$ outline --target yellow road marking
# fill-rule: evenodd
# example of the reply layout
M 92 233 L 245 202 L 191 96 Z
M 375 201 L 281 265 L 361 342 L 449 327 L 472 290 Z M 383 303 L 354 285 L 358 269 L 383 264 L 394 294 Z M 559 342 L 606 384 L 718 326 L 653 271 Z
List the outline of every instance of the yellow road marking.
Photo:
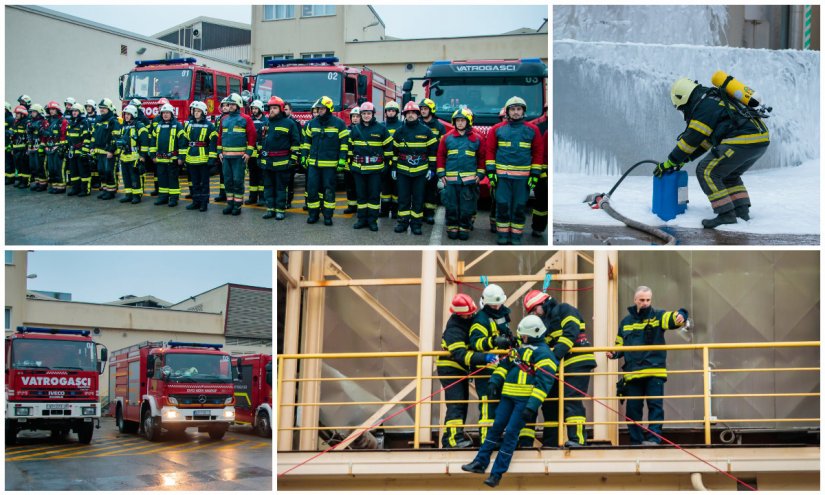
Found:
M 88 454 L 92 452 L 98 452 L 104 450 L 114 449 L 123 447 L 125 443 L 126 445 L 134 443 L 133 439 L 125 439 L 118 442 L 113 442 L 106 446 L 96 448 L 92 448 L 88 450 L 72 452 L 56 456 L 51 456 L 47 458 L 52 459 L 58 459 L 70 457 L 75 457 L 82 456 Z
M 59 458 L 72 456 L 76 453 L 83 453 L 96 450 L 119 447 L 123 443 L 128 443 L 129 440 L 109 442 L 100 442 L 96 444 L 86 445 L 82 444 L 33 453 L 22 456 L 18 456 L 16 452 L 8 453 L 5 460 L 10 462 L 40 456 L 44 458 Z M 100 445 L 108 445 L 105 447 L 95 448 Z M 60 454 L 56 456 L 52 454 Z M 84 448 L 89 450 L 83 450 Z

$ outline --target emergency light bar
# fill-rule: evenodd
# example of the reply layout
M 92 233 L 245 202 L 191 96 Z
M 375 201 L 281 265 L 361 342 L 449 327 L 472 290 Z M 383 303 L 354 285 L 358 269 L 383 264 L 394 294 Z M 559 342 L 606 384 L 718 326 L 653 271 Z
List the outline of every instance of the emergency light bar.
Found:
M 41 328 L 37 327 L 17 326 L 17 332 L 22 333 L 36 333 L 55 334 L 72 335 L 89 336 L 91 331 L 87 330 L 61 329 Z
M 170 347 L 176 348 L 177 347 L 192 347 L 213 348 L 217 350 L 222 348 L 224 344 L 216 344 L 194 343 L 180 342 L 174 341 L 170 341 L 166 344 Z
M 320 57 L 318 58 L 286 59 L 276 59 L 268 60 L 265 65 L 267 68 L 271 68 L 279 66 L 296 65 L 309 65 L 313 64 L 324 65 L 333 65 L 339 62 L 338 57 Z
M 155 60 L 144 60 L 146 61 L 136 60 L 135 65 L 139 67 L 143 67 L 151 65 L 162 65 L 185 64 L 195 64 L 197 60 L 192 57 L 186 58 L 165 59 Z

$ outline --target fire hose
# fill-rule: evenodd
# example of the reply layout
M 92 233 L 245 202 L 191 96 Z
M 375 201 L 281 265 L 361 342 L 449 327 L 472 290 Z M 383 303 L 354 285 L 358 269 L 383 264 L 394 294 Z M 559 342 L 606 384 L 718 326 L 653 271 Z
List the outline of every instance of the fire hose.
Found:
M 658 162 L 651 160 L 643 160 L 634 164 L 626 171 L 621 176 L 608 193 L 596 193 L 589 195 L 585 198 L 584 202 L 589 204 L 594 209 L 602 209 L 613 218 L 622 222 L 628 227 L 648 234 L 664 242 L 665 245 L 675 245 L 676 241 L 675 237 L 660 229 L 655 227 L 629 218 L 623 215 L 614 209 L 610 201 L 611 196 L 618 187 L 629 174 L 633 170 L 641 164 L 650 163 L 658 166 Z

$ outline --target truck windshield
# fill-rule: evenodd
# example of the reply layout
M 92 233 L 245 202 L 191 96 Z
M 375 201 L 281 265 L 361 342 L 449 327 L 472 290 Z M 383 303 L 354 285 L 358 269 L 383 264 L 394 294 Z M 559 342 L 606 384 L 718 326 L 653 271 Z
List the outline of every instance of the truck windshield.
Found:
M 124 91 L 123 99 L 127 100 L 132 98 L 147 99 L 157 99 L 163 97 L 176 100 L 185 99 L 190 99 L 192 71 L 188 69 L 166 69 L 168 70 L 145 71 L 134 71 L 129 74 Z
M 488 78 L 444 78 L 432 81 L 437 84 L 436 89 L 430 90 L 430 97 L 436 104 L 439 117 L 448 121 L 454 111 L 463 106 L 468 107 L 475 115 L 477 123 L 484 124 L 498 123 L 498 115 L 507 100 L 515 95 L 524 99 L 527 104 L 528 110 L 524 120 L 531 120 L 537 118 L 542 114 L 544 101 L 542 92 L 544 87 L 542 78 L 536 77 L 490 77 Z
M 20 339 L 13 342 L 11 359 L 12 367 L 18 369 L 26 368 L 35 369 L 66 370 L 96 371 L 96 353 L 94 343 L 90 342 L 66 341 L 60 340 Z
M 187 383 L 231 383 L 232 379 L 230 359 L 228 355 L 172 353 L 165 356 L 164 374 L 168 372 L 167 377 L 170 382 Z
M 255 92 L 260 100 L 266 102 L 273 94 L 281 98 L 286 102 L 291 104 L 294 111 L 308 111 L 316 100 L 323 96 L 327 96 L 333 100 L 336 110 L 341 108 L 342 73 L 332 71 L 328 72 L 298 72 L 261 74 L 256 77 Z

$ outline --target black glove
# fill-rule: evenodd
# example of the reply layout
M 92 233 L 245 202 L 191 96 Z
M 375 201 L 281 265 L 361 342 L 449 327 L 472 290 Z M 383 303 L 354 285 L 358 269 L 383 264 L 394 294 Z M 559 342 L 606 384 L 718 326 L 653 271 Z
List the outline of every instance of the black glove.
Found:
M 489 400 L 498 400 L 501 398 L 501 394 L 499 386 L 492 380 L 488 385 L 488 389 L 487 393 Z
M 508 335 L 500 334 L 494 338 L 493 345 L 494 343 L 495 348 L 502 349 L 509 349 L 512 345 L 511 339 Z
M 620 399 L 620 404 L 623 404 L 625 400 L 623 397 L 626 395 L 626 383 L 624 377 L 620 377 L 617 382 L 616 387 L 616 394 Z
M 536 422 L 535 421 L 537 415 L 537 411 L 532 410 L 526 407 L 522 410 L 521 416 L 522 420 L 526 423 Z

